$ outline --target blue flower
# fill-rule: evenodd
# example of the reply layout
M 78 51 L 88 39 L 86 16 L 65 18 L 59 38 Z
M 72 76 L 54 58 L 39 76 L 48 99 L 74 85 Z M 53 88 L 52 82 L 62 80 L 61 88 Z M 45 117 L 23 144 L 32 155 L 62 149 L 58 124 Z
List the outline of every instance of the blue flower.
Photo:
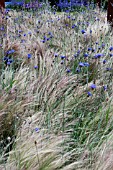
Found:
M 113 54 L 110 54 L 110 58 L 111 56 L 112 58 Z
M 39 67 L 37 65 L 33 67 L 36 69 Z
M 90 30 L 90 35 L 92 32 L 92 30 Z
M 75 59 L 77 56 L 77 54 L 74 54 Z
M 48 35 L 52 35 L 51 31 L 50 33 L 49 31 Z
M 88 57 L 89 56 L 86 52 L 84 55 L 84 57 Z
M 41 40 L 42 43 L 45 43 L 45 40 Z
M 78 56 L 80 54 L 80 50 L 78 50 L 77 53 Z
M 67 57 L 65 56 L 60 56 L 61 59 L 65 59 Z
M 32 56 L 31 54 L 28 54 L 27 58 L 28 57 L 29 60 Z
M 75 25 L 72 25 L 72 29 L 76 28 L 75 27 Z
M 109 49 L 111 52 L 113 50 L 113 46 L 112 45 Z
M 112 68 L 108 67 L 107 66 L 106 71 L 111 71 L 111 69 Z
M 80 68 L 77 67 L 76 70 L 77 74 L 78 73 L 80 72 Z
M 99 53 L 94 56 L 95 58 L 99 58 L 104 55 Z
M 72 17 L 68 16 L 66 17 L 70 19 Z
M 72 71 L 69 69 L 67 69 L 66 72 L 69 73 Z
M 106 60 L 103 60 L 103 64 L 107 63 L 106 62 Z
M 30 35 L 33 33 L 29 32 L 27 33 Z
M 45 35 L 43 39 L 46 40 L 47 38 Z
M 94 84 L 93 84 L 89 87 L 92 89 L 96 89 L 96 85 Z
M 105 46 L 104 42 L 103 44 L 102 42 L 102 48 L 106 47 Z
M 92 93 L 88 91 L 87 93 L 88 97 L 93 95 L 92 94 Z
M 45 39 L 48 41 L 51 39 L 49 38 Z
M 11 64 L 9 60 L 7 63 L 7 65 L 10 65 Z
M 7 54 L 11 54 L 15 52 L 15 50 L 13 49 L 8 51 L 7 50 Z
M 85 30 L 81 30 L 82 35 L 83 34 L 87 32 Z
M 56 57 L 58 57 L 58 54 L 56 53 L 53 55 Z
M 85 66 L 84 63 L 80 62 L 79 65 L 79 67 L 84 67 Z
M 62 59 L 61 64 L 64 64 L 64 61 Z
M 90 64 L 86 62 L 84 62 L 84 66 L 88 67 Z
M 41 130 L 40 129 L 36 127 L 35 130 L 37 133 Z
M 104 85 L 103 88 L 105 92 L 107 90 L 107 86 Z
M 9 58 L 5 56 L 3 59 L 5 61 L 9 59 Z
M 90 47 L 88 47 L 88 51 L 91 51 L 93 49 Z
M 12 63 L 13 61 L 13 59 L 8 59 L 8 62 Z

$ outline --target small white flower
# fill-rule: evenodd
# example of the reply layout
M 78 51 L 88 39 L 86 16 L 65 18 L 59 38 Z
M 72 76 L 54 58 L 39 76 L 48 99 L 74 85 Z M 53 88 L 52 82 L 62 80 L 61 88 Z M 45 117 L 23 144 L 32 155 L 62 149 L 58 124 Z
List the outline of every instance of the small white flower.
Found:
M 11 137 L 7 137 L 7 140 L 10 141 L 11 139 Z

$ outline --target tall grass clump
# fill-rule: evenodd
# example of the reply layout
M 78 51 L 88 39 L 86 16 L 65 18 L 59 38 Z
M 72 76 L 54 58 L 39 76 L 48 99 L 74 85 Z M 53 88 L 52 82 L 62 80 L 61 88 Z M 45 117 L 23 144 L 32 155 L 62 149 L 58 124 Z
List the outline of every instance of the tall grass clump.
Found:
M 113 31 L 106 20 L 106 12 L 97 9 L 93 9 L 89 7 L 81 8 L 80 12 L 75 11 L 57 12 L 55 10 L 46 8 L 42 5 L 38 10 L 18 10 L 7 9 L 4 18 L 7 24 L 7 29 L 3 29 L 4 23 L 2 22 L 0 37 L 1 42 L 0 49 L 0 111 L 0 169 L 25 170 L 71 170 L 81 169 L 106 170 L 112 168 L 112 129 L 113 122 L 112 115 L 112 80 L 113 72 L 112 68 L 113 52 Z

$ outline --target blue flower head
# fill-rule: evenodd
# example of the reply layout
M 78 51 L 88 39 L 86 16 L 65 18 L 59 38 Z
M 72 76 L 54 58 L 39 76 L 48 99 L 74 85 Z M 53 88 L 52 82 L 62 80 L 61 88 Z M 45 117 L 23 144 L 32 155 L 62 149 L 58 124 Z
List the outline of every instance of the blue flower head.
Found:
M 90 47 L 88 47 L 88 51 L 91 51 L 93 49 Z
M 84 57 L 88 57 L 89 56 L 86 52 L 84 55 Z
M 65 56 L 60 56 L 61 59 L 65 59 L 67 57 Z
M 88 91 L 87 93 L 88 97 L 92 96 L 92 93 Z
M 107 86 L 104 85 L 103 88 L 105 92 L 107 90 Z
M 104 64 L 108 61 L 105 60 L 103 60 L 103 64 Z
M 87 32 L 85 30 L 81 30 L 82 35 L 83 34 Z
M 80 68 L 77 67 L 76 70 L 77 74 L 78 73 L 80 72 Z
M 93 90 L 94 89 L 96 89 L 96 85 L 94 84 L 93 84 L 89 87 Z
M 79 65 L 79 67 L 84 67 L 85 66 L 84 63 L 80 62 Z
M 31 54 L 28 54 L 27 58 L 28 57 L 29 60 L 32 56 Z
M 113 54 L 109 54 L 111 58 L 112 56 L 113 58 Z
M 92 30 L 90 30 L 90 35 L 92 32 Z
M 33 67 L 36 69 L 39 67 L 37 65 Z
M 99 53 L 94 56 L 96 59 L 101 57 L 102 56 L 104 55 Z
M 84 62 L 84 66 L 88 67 L 90 64 L 86 62 Z
M 7 63 L 7 65 L 10 65 L 11 64 L 9 60 Z
M 69 73 L 72 71 L 69 69 L 67 69 L 66 72 Z
M 56 57 L 58 57 L 58 54 L 56 53 L 53 55 Z
M 37 133 L 41 130 L 40 129 L 36 127 L 35 130 Z
M 112 46 L 108 49 L 111 51 L 113 51 L 113 46 Z

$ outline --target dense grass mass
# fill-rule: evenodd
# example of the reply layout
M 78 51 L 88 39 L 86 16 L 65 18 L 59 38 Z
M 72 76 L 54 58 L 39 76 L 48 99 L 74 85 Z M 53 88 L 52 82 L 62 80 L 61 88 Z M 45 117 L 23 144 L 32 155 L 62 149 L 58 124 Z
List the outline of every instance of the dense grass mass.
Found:
M 107 22 L 106 12 L 99 9 L 85 8 L 79 8 L 79 12 L 75 9 L 74 11 L 56 12 L 48 6 L 43 6 L 36 11 L 16 10 L 6 10 L 5 18 L 1 20 L 0 45 L 0 170 L 78 170 L 113 170 L 113 163 L 112 159 L 113 155 L 112 145 L 113 145 L 112 139 L 113 119 L 112 113 L 113 109 L 112 88 L 112 82 L 113 70 L 112 66 L 113 58 L 113 30 Z

